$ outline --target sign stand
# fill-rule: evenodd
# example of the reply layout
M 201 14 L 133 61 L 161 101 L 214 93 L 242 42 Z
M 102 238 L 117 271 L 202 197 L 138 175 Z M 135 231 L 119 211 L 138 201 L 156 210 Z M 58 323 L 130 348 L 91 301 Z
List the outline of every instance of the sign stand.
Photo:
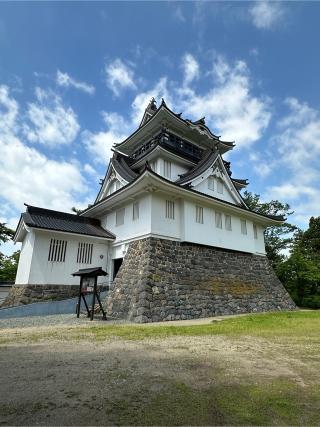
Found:
M 75 276 L 79 276 L 80 278 L 79 293 L 77 306 L 76 311 L 77 317 L 78 319 L 80 315 L 81 299 L 82 299 L 85 305 L 87 312 L 88 316 L 92 322 L 94 316 L 94 312 L 95 302 L 97 298 L 97 300 L 103 315 L 102 319 L 107 320 L 105 311 L 104 311 L 97 288 L 97 276 L 105 276 L 108 274 L 100 267 L 94 267 L 96 268 L 81 269 L 71 275 Z M 92 306 L 90 311 L 88 304 L 86 300 L 86 296 L 88 292 L 88 281 L 89 283 L 94 280 L 92 296 Z

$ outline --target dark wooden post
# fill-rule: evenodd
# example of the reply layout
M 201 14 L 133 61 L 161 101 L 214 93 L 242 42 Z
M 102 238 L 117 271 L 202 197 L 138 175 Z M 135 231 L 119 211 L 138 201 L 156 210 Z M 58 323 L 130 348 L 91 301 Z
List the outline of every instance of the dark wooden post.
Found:
M 78 298 L 77 313 L 77 318 L 79 318 L 80 312 L 81 299 L 82 293 L 82 284 L 83 278 L 81 275 L 80 281 L 79 294 Z
M 93 297 L 92 302 L 91 319 L 90 319 L 92 322 L 94 314 L 95 298 L 97 290 L 97 276 L 95 276 L 93 296 L 92 295 L 92 299 Z

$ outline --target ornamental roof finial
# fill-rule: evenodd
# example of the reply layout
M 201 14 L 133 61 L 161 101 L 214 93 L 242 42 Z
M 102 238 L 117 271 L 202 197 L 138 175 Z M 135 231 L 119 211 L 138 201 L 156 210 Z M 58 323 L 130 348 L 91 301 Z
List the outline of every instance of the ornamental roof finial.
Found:
M 153 96 L 150 100 L 147 108 L 152 110 L 155 111 L 157 110 L 156 102 L 154 97 Z

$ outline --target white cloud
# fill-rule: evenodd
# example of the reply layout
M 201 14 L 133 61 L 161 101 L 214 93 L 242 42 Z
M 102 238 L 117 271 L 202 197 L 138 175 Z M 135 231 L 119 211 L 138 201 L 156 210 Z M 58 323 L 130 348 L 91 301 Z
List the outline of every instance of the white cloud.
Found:
M 77 116 L 71 107 L 68 107 L 64 105 L 61 98 L 51 90 L 47 91 L 37 87 L 35 92 L 37 100 L 37 102 L 29 103 L 27 115 L 31 124 L 26 124 L 24 127 L 25 134 L 29 141 L 34 142 L 38 142 L 53 147 L 57 145 L 68 144 L 74 141 L 80 129 L 80 126 L 77 119 Z
M 95 91 L 95 87 L 85 82 L 79 81 L 71 77 L 71 76 L 66 73 L 64 73 L 57 69 L 56 80 L 57 85 L 68 88 L 68 87 L 72 87 L 79 90 L 89 94 L 92 95 Z
M 94 133 L 87 130 L 82 133 L 82 140 L 87 149 L 93 156 L 95 160 L 100 163 L 107 164 L 112 154 L 111 148 L 115 143 L 119 143 L 128 136 L 131 130 L 130 126 L 123 117 L 116 113 L 109 113 L 103 112 L 102 114 L 104 122 L 106 126 L 106 130 L 104 130 Z
M 257 1 L 250 7 L 249 12 L 251 18 L 253 23 L 257 28 L 262 29 L 269 29 L 273 27 L 281 21 L 284 16 L 284 8 L 282 2 L 272 1 Z
M 0 132 L 9 132 L 13 130 L 16 126 L 16 120 L 19 108 L 17 103 L 14 99 L 9 97 L 9 87 L 2 85 L 0 88 Z
M 310 217 L 320 215 L 320 189 L 319 185 L 320 179 L 319 159 L 320 155 L 320 112 L 295 98 L 287 98 L 284 103 L 288 109 L 287 113 L 277 124 L 278 132 L 272 137 L 270 142 L 274 152 L 274 157 L 277 157 L 277 161 L 284 177 L 282 182 L 267 189 L 267 196 L 292 201 L 292 205 L 295 212 L 294 220 L 303 226 L 307 224 Z
M 173 8 L 173 17 L 178 21 L 182 23 L 186 22 L 186 19 L 183 13 L 182 9 L 180 5 L 175 3 L 176 2 L 172 2 L 168 4 Z
M 121 59 L 118 58 L 113 61 L 105 65 L 105 78 L 106 84 L 109 88 L 114 94 L 115 96 L 119 96 L 124 89 L 136 89 L 136 85 L 134 82 L 134 74 L 132 69 L 124 63 Z
M 179 91 L 180 97 L 180 106 L 186 113 L 190 114 L 195 118 L 199 118 L 205 115 L 207 123 L 212 126 L 213 130 L 216 128 L 225 140 L 235 140 L 240 147 L 247 146 L 260 139 L 264 131 L 268 125 L 271 117 L 270 108 L 270 100 L 265 97 L 258 97 L 253 95 L 251 89 L 250 74 L 245 61 L 238 61 L 233 64 L 230 64 L 220 57 L 215 61 L 212 74 L 214 79 L 214 83 L 204 94 L 200 94 L 190 87 L 186 90 L 185 88 Z
M 11 97 L 7 87 L 0 86 L 0 124 L 3 117 L 10 118 L 5 126 L 0 126 L 0 150 L 1 154 L 0 161 L 0 198 L 5 201 L 2 207 L 2 214 L 13 227 L 15 215 L 17 221 L 20 210 L 24 210 L 23 202 L 39 206 L 66 211 L 70 210 L 73 205 L 84 207 L 89 201 L 88 196 L 88 189 L 79 170 L 79 166 L 76 162 L 52 160 L 34 148 L 26 146 L 19 137 L 19 132 L 21 128 L 18 115 L 19 107 L 15 99 Z
M 184 83 L 187 85 L 191 83 L 195 79 L 199 78 L 200 71 L 198 62 L 196 60 L 193 55 L 192 55 L 188 53 L 183 56 L 182 65 L 182 66 L 184 73 Z

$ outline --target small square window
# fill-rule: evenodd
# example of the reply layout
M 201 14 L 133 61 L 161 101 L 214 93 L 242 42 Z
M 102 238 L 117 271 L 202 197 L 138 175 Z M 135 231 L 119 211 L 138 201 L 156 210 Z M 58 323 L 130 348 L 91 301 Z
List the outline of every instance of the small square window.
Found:
M 211 175 L 208 179 L 208 189 L 209 189 L 213 191 L 214 191 L 214 177 L 212 176 Z
M 116 211 L 116 226 L 119 226 L 124 224 L 125 208 L 122 208 Z
M 232 228 L 231 215 L 225 215 L 225 229 L 229 231 L 232 231 Z
M 222 214 L 219 212 L 215 212 L 215 223 L 216 227 L 222 229 Z
M 166 218 L 170 219 L 174 219 L 174 202 L 169 200 L 166 200 Z
M 203 224 L 203 207 L 197 206 L 196 207 L 196 222 L 202 224 Z
M 241 219 L 241 232 L 243 235 L 247 235 L 247 227 L 246 220 Z
M 134 202 L 133 205 L 133 220 L 135 220 L 139 219 L 139 202 L 137 201 L 138 202 Z
M 223 187 L 224 185 L 222 179 L 218 178 L 220 179 L 217 179 L 217 192 L 221 194 L 223 194 Z

